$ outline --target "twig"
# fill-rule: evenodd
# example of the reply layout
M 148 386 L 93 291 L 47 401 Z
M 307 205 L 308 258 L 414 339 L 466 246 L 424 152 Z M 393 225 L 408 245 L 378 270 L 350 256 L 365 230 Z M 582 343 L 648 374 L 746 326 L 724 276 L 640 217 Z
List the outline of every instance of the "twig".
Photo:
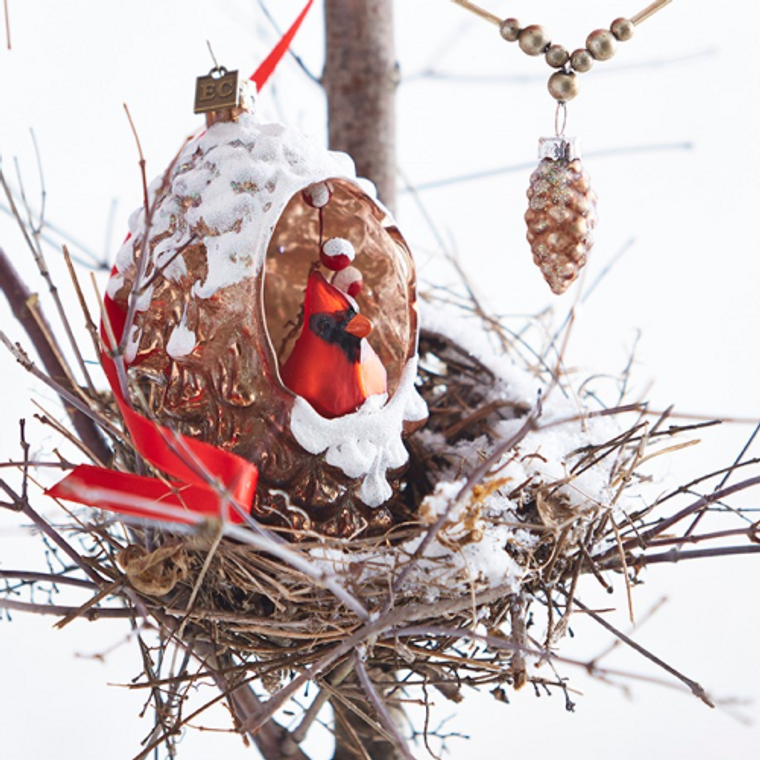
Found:
M 294 51 L 292 45 L 288 49 L 288 53 L 293 59 L 302 71 L 310 80 L 316 84 L 321 85 L 321 81 L 319 77 L 312 72 L 306 65 L 301 56 Z M 276 22 L 264 0 L 258 0 L 258 4 L 265 16 L 272 26 L 278 36 L 282 37 L 282 30 Z
M 415 183 L 415 191 L 420 192 L 506 174 L 531 171 L 535 168 L 535 160 L 501 167 L 485 169 L 481 171 L 419 183 Z M 586 159 L 608 157 L 615 157 L 645 153 L 665 152 L 680 150 L 691 150 L 694 146 L 689 142 L 677 142 L 646 145 L 623 146 L 616 148 L 583 152 Z
M 85 325 L 91 340 L 93 347 L 95 356 L 100 356 L 101 349 L 99 337 L 97 328 L 93 320 L 85 299 L 76 271 L 73 266 L 72 260 L 67 246 L 63 244 L 62 249 L 64 257 L 68 270 L 70 278 L 75 289 L 81 310 L 85 320 Z
M 42 202 L 38 226 L 32 223 L 31 211 L 27 202 L 19 175 L 19 183 L 21 190 L 21 198 L 27 213 L 32 237 L 27 233 L 24 223 L 15 205 L 12 194 L 0 168 L 0 183 L 4 190 L 13 214 L 21 230 L 23 236 L 32 254 L 40 274 L 46 282 L 69 343 L 75 355 L 77 362 L 87 381 L 89 389 L 94 393 L 87 369 L 80 352 L 79 346 L 71 328 L 67 313 L 63 306 L 58 289 L 53 280 L 47 265 L 39 240 L 39 232 L 44 222 L 45 195 L 44 180 L 37 144 L 34 140 L 42 186 Z M 47 339 L 51 348 L 58 353 L 61 358 L 60 363 L 70 376 L 71 371 L 63 359 L 62 354 L 51 332 Z M 71 384 L 72 388 L 76 388 L 76 383 L 72 380 Z
M 92 411 L 86 408 L 74 395 L 68 376 L 59 358 L 60 354 L 49 343 L 45 336 L 51 334 L 49 326 L 44 333 L 30 311 L 29 306 L 35 298 L 21 279 L 2 248 L 0 248 L 0 286 L 9 302 L 12 312 L 29 337 L 44 365 L 50 378 L 50 383 L 46 377 L 43 381 L 52 387 L 61 398 L 77 433 L 90 451 L 103 463 L 110 457 L 110 451 L 94 421 Z M 30 366 L 20 359 L 9 340 L 6 344 L 25 368 L 31 371 Z M 44 316 L 38 310 L 40 321 L 45 324 Z
M 69 577 L 65 575 L 30 571 L 14 570 L 0 570 L 0 579 L 10 580 L 14 579 L 24 582 L 37 582 L 50 583 L 54 585 L 66 585 L 83 588 L 92 589 L 97 588 L 93 582 L 79 578 Z
M 629 568 L 636 569 L 650 565 L 668 563 L 674 564 L 684 560 L 722 557 L 755 554 L 760 554 L 760 545 L 748 545 L 747 546 L 719 547 L 705 549 L 683 550 L 676 548 L 664 553 L 643 555 L 628 559 L 627 563 Z M 618 569 L 622 566 L 619 558 L 613 558 L 600 565 L 605 569 Z
M 64 403 L 70 406 L 117 437 L 121 437 L 121 432 L 93 410 L 85 405 L 80 399 L 60 384 L 56 382 L 36 367 L 34 363 L 18 344 L 14 344 L 2 330 L 0 330 L 0 341 L 11 353 L 20 365 L 38 379 L 54 390 Z M 100 446 L 95 441 L 95 449 L 92 448 L 92 443 L 87 443 L 90 450 L 99 452 L 98 459 L 104 462 L 109 460 L 110 452 L 100 437 Z M 99 453 L 103 454 L 102 460 Z M 87 438 L 86 434 L 83 439 Z
M 624 542 L 623 547 L 627 552 L 636 547 L 646 547 L 649 540 L 659 535 L 688 516 L 707 506 L 735 493 L 760 485 L 760 476 L 755 476 L 702 497 L 677 513 L 658 522 L 653 527 L 637 536 Z
M 575 605 L 603 627 L 615 635 L 618 639 L 661 668 L 672 675 L 686 685 L 692 693 L 708 706 L 714 708 L 715 706 L 702 686 L 695 681 L 685 676 L 633 640 L 610 624 L 602 617 L 586 606 L 576 598 L 573 599 Z
M 360 683 L 377 714 L 383 726 L 392 738 L 396 747 L 407 760 L 415 760 L 408 748 L 406 742 L 399 732 L 396 724 L 368 674 L 359 650 L 355 650 L 353 659 L 354 669 Z
M 76 563 L 79 568 L 100 588 L 106 581 L 96 572 L 94 568 L 81 557 L 63 538 L 57 531 L 32 508 L 28 501 L 24 501 L 4 480 L 0 479 L 0 487 L 11 497 L 15 510 L 21 512 L 27 517 L 57 546 Z
M 301 721 L 298 725 L 291 733 L 292 739 L 297 743 L 303 742 L 311 726 L 316 719 L 322 708 L 329 701 L 330 695 L 326 689 L 321 689 L 307 709 Z M 353 670 L 351 659 L 347 659 L 344 663 L 335 670 L 329 677 L 329 681 L 333 687 L 338 687 Z
M 44 615 L 64 616 L 77 615 L 89 621 L 94 621 L 100 619 L 134 619 L 136 614 L 135 609 L 125 608 L 116 608 L 110 607 L 89 609 L 84 611 L 74 607 L 24 602 L 0 597 L 0 609 L 5 609 Z

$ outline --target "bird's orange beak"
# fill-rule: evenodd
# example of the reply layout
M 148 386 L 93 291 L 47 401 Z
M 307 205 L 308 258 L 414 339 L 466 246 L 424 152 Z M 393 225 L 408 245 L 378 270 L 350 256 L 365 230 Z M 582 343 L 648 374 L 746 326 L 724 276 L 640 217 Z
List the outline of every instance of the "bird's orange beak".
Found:
M 347 324 L 345 330 L 347 333 L 358 338 L 362 339 L 368 336 L 371 332 L 373 328 L 372 322 L 366 317 L 360 314 L 356 314 Z

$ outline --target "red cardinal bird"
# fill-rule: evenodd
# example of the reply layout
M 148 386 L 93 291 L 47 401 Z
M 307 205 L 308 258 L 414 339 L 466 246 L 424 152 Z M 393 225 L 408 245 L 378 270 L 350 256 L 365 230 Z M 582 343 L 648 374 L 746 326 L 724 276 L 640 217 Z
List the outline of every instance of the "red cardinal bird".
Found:
M 291 354 L 280 370 L 283 383 L 292 391 L 305 399 L 324 417 L 334 418 L 357 410 L 370 395 L 386 393 L 387 387 L 387 374 L 380 360 L 365 338 L 373 330 L 370 320 L 358 313 L 355 306 L 339 289 L 327 282 L 321 273 L 315 271 L 310 276 L 305 295 L 303 328 Z

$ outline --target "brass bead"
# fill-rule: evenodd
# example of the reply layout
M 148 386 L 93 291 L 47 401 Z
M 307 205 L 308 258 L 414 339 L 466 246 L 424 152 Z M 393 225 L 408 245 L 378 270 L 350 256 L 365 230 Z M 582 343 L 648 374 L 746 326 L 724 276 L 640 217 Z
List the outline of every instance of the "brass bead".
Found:
M 500 32 L 502 37 L 509 42 L 514 42 L 518 40 L 521 30 L 519 21 L 514 18 L 507 18 L 500 24 Z
M 520 47 L 527 55 L 536 56 L 542 54 L 550 44 L 550 39 L 546 30 L 541 25 L 531 25 L 521 30 L 518 41 Z
M 631 20 L 626 18 L 617 18 L 612 23 L 610 29 L 612 33 L 618 41 L 625 41 L 629 40 L 633 37 L 635 30 L 635 26 Z
M 572 100 L 579 94 L 580 88 L 580 84 L 578 78 L 575 73 L 569 73 L 562 71 L 557 71 L 549 78 L 548 85 L 549 92 L 557 101 L 564 102 Z
M 566 49 L 560 45 L 551 45 L 545 54 L 545 59 L 548 65 L 554 68 L 561 68 L 566 64 L 570 57 L 570 55 Z
M 588 72 L 593 66 L 594 60 L 589 51 L 583 48 L 574 51 L 571 56 L 570 61 L 572 69 L 580 73 Z
M 586 47 L 595 60 L 608 60 L 613 57 L 616 51 L 616 43 L 614 35 L 609 30 L 596 30 L 589 35 L 586 41 Z

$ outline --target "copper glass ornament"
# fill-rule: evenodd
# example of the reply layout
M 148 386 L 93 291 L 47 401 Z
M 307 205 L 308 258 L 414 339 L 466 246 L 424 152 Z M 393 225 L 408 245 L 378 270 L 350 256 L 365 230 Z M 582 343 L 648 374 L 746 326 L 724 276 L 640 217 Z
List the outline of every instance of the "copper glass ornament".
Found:
M 409 458 L 401 438 L 424 422 L 428 411 L 414 388 L 418 331 L 414 266 L 408 247 L 389 216 L 357 177 L 349 157 L 325 151 L 296 131 L 278 124 L 262 124 L 249 112 L 229 112 L 224 121 L 212 112 L 208 130 L 187 144 L 174 165 L 151 186 L 152 211 L 149 223 L 143 209 L 132 215 L 129 238 L 118 255 L 108 294 L 124 307 L 133 289 L 139 293 L 139 304 L 126 355 L 130 381 L 141 390 L 149 410 L 161 423 L 243 456 L 260 468 L 259 486 L 252 514 L 258 518 L 348 536 L 366 528 L 376 531 L 390 527 L 399 476 Z M 319 269 L 322 243 L 336 237 L 355 250 L 354 296 L 345 296 L 373 327 L 365 339 L 384 366 L 388 392 L 369 396 L 358 408 L 330 420 L 282 384 L 280 370 L 304 329 L 304 295 L 311 273 Z M 339 372 L 340 368 L 318 364 L 303 371 Z M 334 273 L 321 267 L 328 280 Z
M 542 138 L 539 147 L 539 164 L 531 177 L 528 191 L 529 207 L 525 215 L 528 239 L 535 261 L 554 294 L 562 294 L 578 276 L 593 242 L 593 232 L 596 222 L 596 196 L 590 185 L 589 177 L 582 164 L 575 141 L 558 136 L 553 138 Z

